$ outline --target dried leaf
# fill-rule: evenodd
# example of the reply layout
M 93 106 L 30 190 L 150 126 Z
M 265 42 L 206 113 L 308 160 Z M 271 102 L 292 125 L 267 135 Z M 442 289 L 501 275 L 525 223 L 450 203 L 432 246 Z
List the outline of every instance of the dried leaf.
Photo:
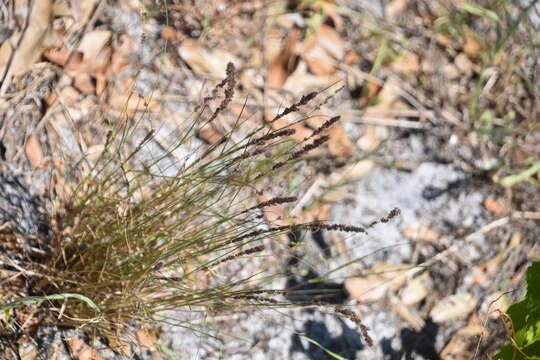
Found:
M 416 226 L 411 226 L 406 228 L 402 230 L 402 235 L 405 237 L 414 241 L 421 241 L 425 242 L 436 243 L 440 237 L 440 234 L 435 230 L 431 228 L 424 226 L 414 225 Z
M 266 32 L 265 31 L 263 42 L 264 43 L 263 56 L 264 62 L 268 64 L 272 64 L 281 53 L 282 51 L 282 30 L 273 28 Z
M 406 52 L 400 56 L 396 61 L 392 63 L 391 67 L 395 70 L 407 74 L 415 74 L 419 71 L 420 67 L 420 61 L 419 56 L 415 54 L 410 52 Z
M 465 54 L 461 53 L 455 57 L 454 62 L 454 63 L 458 69 L 461 73 L 462 74 L 468 77 L 472 76 L 473 72 L 477 71 L 476 70 L 476 67 L 469 59 Z
M 332 125 L 329 129 L 325 131 L 330 138 L 327 144 L 329 150 L 332 155 L 339 158 L 345 158 L 351 156 L 353 148 L 353 144 L 344 130 L 342 126 L 338 123 Z M 308 124 L 314 128 L 318 128 L 323 125 L 328 118 L 320 116 L 313 116 L 308 119 Z
M 97 352 L 81 340 L 77 338 L 68 338 L 66 341 L 69 351 L 71 357 L 75 360 L 104 360 L 104 358 L 100 356 Z
M 144 348 L 152 348 L 159 338 L 159 331 L 156 329 L 151 329 L 147 330 L 140 330 L 136 332 L 136 339 L 140 346 Z
M 441 300 L 434 306 L 430 312 L 430 316 L 434 322 L 439 323 L 460 318 L 464 318 L 472 312 L 476 306 L 477 301 L 470 293 L 463 293 L 461 294 L 451 295 Z
M 344 59 L 343 62 L 347 65 L 352 66 L 350 65 L 358 64 L 361 60 L 361 56 L 355 50 L 351 50 L 346 54 Z
M 276 204 L 274 205 L 266 206 L 261 210 L 266 221 L 273 226 L 284 226 L 289 224 L 289 213 L 283 204 Z M 270 200 L 272 197 L 264 195 L 257 198 L 257 202 L 260 203 Z
M 272 63 L 267 74 L 266 83 L 266 87 L 279 88 L 283 87 L 289 77 L 296 69 L 298 62 L 298 57 L 296 54 L 296 48 L 301 35 L 301 30 L 295 28 L 290 31 L 285 47 Z
M 5 92 L 12 76 L 21 74 L 29 69 L 29 67 L 40 59 L 42 53 L 42 49 L 47 43 L 47 38 L 51 35 L 52 21 L 52 0 L 33 1 L 32 11 L 29 19 L 29 23 L 18 46 L 16 46 L 22 33 L 16 33 L 12 35 L 10 39 L 4 42 L 0 48 L 0 71 L 3 71 L 7 65 L 13 49 L 16 49 L 13 59 L 8 70 L 8 75 L 2 86 L 1 93 Z
M 336 73 L 329 75 L 314 75 L 309 73 L 305 70 L 300 72 L 300 67 L 289 77 L 282 89 L 289 91 L 294 94 L 298 96 L 302 95 L 309 91 L 317 89 L 327 88 L 343 80 L 340 74 Z
M 128 342 L 122 339 L 118 333 L 116 336 L 111 336 L 107 337 L 108 341 L 108 345 L 111 349 L 117 353 L 122 355 L 131 357 L 132 353 Z
M 362 151 L 366 152 L 370 152 L 375 150 L 381 143 L 381 139 L 378 135 L 378 127 L 373 125 L 367 125 L 364 130 L 363 135 L 358 139 L 357 144 Z
M 408 307 L 404 304 L 399 301 L 400 300 L 394 299 L 393 310 L 403 319 L 410 324 L 412 328 L 419 332 L 425 326 L 425 322 L 420 316 L 416 310 Z
M 45 50 L 43 54 L 48 60 L 61 66 L 65 66 L 66 63 L 72 51 L 65 49 L 50 48 Z M 83 60 L 83 53 L 76 50 L 73 54 L 69 64 L 67 68 L 69 70 L 73 70 L 80 67 Z
M 338 158 L 347 158 L 351 156 L 353 151 L 353 143 L 349 138 L 347 134 L 341 126 L 334 126 L 328 130 L 328 135 L 331 137 L 327 144 L 329 150 L 332 155 Z
M 167 26 L 162 30 L 161 37 L 172 42 L 176 41 L 178 39 L 178 35 L 177 31 L 173 28 L 169 26 Z
M 343 183 L 352 181 L 360 178 L 364 176 L 370 172 L 374 168 L 375 164 L 372 160 L 361 160 L 350 166 L 347 169 L 340 177 L 337 183 Z
M 477 59 L 481 56 L 482 52 L 482 47 L 473 34 L 469 34 L 465 36 L 465 42 L 463 46 L 463 50 L 466 55 L 471 59 Z
M 198 132 L 198 137 L 207 143 L 212 145 L 217 143 L 222 139 L 224 135 L 222 134 L 214 128 L 212 127 L 204 127 L 206 128 L 202 129 Z
M 88 95 L 91 94 L 95 93 L 95 86 L 90 75 L 86 73 L 80 73 L 76 75 L 75 75 L 73 79 L 73 85 L 84 94 Z
M 327 221 L 330 217 L 330 211 L 332 206 L 326 203 L 322 203 L 315 206 L 311 207 L 309 211 L 302 212 L 301 216 L 303 221 L 308 222 Z
M 327 25 L 321 25 L 311 37 L 306 42 L 303 47 L 302 57 L 307 64 L 311 72 L 317 75 L 327 75 L 335 73 L 336 69 L 335 64 L 340 61 L 345 57 L 345 46 L 343 41 L 337 32 L 331 27 Z
M 368 81 L 365 86 L 366 88 L 365 92 L 361 93 L 362 96 L 359 97 L 359 107 L 365 107 L 380 93 L 383 88 L 381 84 L 372 81 Z M 357 90 L 357 89 L 362 90 L 364 86 L 363 83 L 359 84 L 355 83 L 350 89 Z
M 425 284 L 429 281 L 429 273 L 423 273 L 423 274 L 411 280 L 404 288 L 401 292 L 400 298 L 403 303 L 407 306 L 411 306 L 416 304 L 423 300 L 428 294 L 428 290 Z
M 87 61 L 95 58 L 110 40 L 112 36 L 112 32 L 108 30 L 95 30 L 85 34 L 80 43 L 78 50 L 83 53 L 84 57 L 83 59 Z
M 508 211 L 505 205 L 495 199 L 491 198 L 489 198 L 484 201 L 484 205 L 491 213 L 495 215 L 499 215 L 504 213 Z
M 345 280 L 345 287 L 351 296 L 362 303 L 366 303 L 378 301 L 384 297 L 387 291 L 391 290 L 394 291 L 400 288 L 405 283 L 405 278 L 400 275 L 407 271 L 411 267 L 407 265 L 379 264 L 366 271 L 368 275 L 360 277 L 353 277 Z
M 440 356 L 441 360 L 469 360 L 474 358 L 474 352 L 470 349 L 475 349 L 472 345 L 478 341 L 477 338 L 472 338 L 469 336 L 465 336 L 457 332 L 452 338 L 446 345 L 441 352 Z
M 404 12 L 407 8 L 409 4 L 410 0 L 392 0 L 389 4 L 385 6 L 385 13 L 388 18 L 392 18 L 399 14 Z
M 28 343 L 19 345 L 19 350 L 18 350 L 20 357 L 21 360 L 33 360 L 37 359 L 39 354 L 38 351 L 37 346 L 35 345 L 31 342 Z
M 25 148 L 25 152 L 30 164 L 33 169 L 38 168 L 43 166 L 45 162 L 45 156 L 40 143 L 36 135 L 34 134 L 29 136 L 26 142 Z
M 81 94 L 74 88 L 70 86 L 66 86 L 60 90 L 60 96 L 64 105 L 68 106 L 73 106 L 79 102 L 81 98 Z
M 205 47 L 198 42 L 191 40 L 186 40 L 178 48 L 178 53 L 194 72 L 202 76 L 209 77 L 216 79 L 223 79 L 226 75 L 226 70 L 228 62 L 233 62 L 238 67 L 240 67 L 240 61 L 235 57 L 233 55 L 222 50 L 216 49 L 211 50 Z
M 312 130 L 308 128 L 301 123 L 296 123 L 292 125 L 290 123 L 286 118 L 280 118 L 272 123 L 272 128 L 275 130 L 289 128 L 295 129 L 295 133 L 290 136 L 290 138 L 298 142 L 301 142 L 312 134 Z M 274 112 L 267 113 L 266 116 L 267 121 L 271 121 L 274 117 L 278 110 Z
M 400 85 L 400 80 L 396 78 L 392 77 L 385 82 L 383 87 L 377 96 L 379 101 L 376 105 L 370 107 L 369 109 L 370 111 L 393 110 L 408 110 L 411 108 L 402 101 L 401 95 L 399 91 Z
M 495 278 L 496 275 L 499 270 L 502 259 L 501 255 L 497 255 L 483 263 L 474 267 L 472 273 L 474 275 L 474 279 L 475 283 L 482 285 Z
M 133 45 L 133 39 L 127 35 L 122 35 L 120 38 L 120 45 L 115 47 L 111 59 L 111 64 L 107 72 L 112 76 L 119 74 L 122 70 L 130 64 L 130 59 L 129 59 Z
M 83 26 L 90 18 L 93 9 L 96 2 L 96 0 L 70 0 L 70 6 L 73 12 L 73 15 L 79 27 Z

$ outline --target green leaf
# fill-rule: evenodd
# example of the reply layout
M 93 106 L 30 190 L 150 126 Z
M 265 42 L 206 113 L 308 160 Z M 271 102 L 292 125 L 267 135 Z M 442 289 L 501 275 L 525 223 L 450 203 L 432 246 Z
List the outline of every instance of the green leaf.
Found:
M 528 359 L 540 359 L 540 260 L 531 265 L 527 272 L 526 278 L 528 286 L 527 294 L 523 300 L 510 306 L 507 312 L 511 319 L 511 323 L 513 327 L 513 343 L 501 348 L 499 353 L 494 356 L 493 359 L 513 360 Z
M 518 174 L 508 176 L 503 178 L 497 182 L 504 187 L 510 187 L 522 181 L 526 180 L 540 170 L 540 161 L 536 161 L 527 169 Z
M 527 272 L 526 277 L 527 282 L 528 286 L 527 292 L 527 296 L 531 298 L 536 303 L 540 304 L 540 260 L 531 265 Z M 540 163 L 536 164 L 540 166 Z
M 493 11 L 484 8 L 472 3 L 464 1 L 460 3 L 459 2 L 458 7 L 474 15 L 490 18 L 491 19 L 498 23 L 500 23 L 500 19 L 498 15 Z

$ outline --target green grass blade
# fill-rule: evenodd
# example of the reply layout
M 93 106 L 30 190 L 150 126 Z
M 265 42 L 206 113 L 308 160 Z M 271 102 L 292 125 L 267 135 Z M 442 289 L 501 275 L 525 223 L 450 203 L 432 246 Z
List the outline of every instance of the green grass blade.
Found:
M 0 312 L 6 310 L 10 309 L 15 308 L 22 305 L 27 305 L 38 304 L 44 301 L 51 300 L 61 300 L 69 298 L 74 298 L 80 300 L 84 302 L 98 313 L 101 312 L 98 306 L 90 299 L 84 296 L 79 294 L 69 293 L 64 293 L 60 294 L 56 294 L 45 296 L 31 296 L 20 299 L 4 305 L 0 305 Z

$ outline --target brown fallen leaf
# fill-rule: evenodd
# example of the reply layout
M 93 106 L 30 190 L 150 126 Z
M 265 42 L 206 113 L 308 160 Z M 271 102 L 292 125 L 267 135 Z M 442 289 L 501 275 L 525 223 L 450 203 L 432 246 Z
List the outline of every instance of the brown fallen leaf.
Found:
M 237 68 L 241 68 L 240 60 L 231 54 L 225 51 L 217 49 L 208 49 L 199 42 L 189 39 L 182 42 L 182 43 L 178 48 L 178 53 L 183 60 L 188 64 L 193 71 L 199 75 L 219 80 L 223 79 L 226 75 L 227 64 L 230 62 L 234 63 Z
M 70 107 L 68 106 L 73 106 L 77 104 L 80 100 L 82 96 L 81 95 L 75 88 L 70 86 L 66 86 L 60 90 L 59 95 L 64 105 Z
M 178 33 L 174 28 L 170 26 L 167 26 L 162 30 L 161 37 L 172 42 L 175 42 L 178 38 Z
M 390 77 L 384 84 L 382 89 L 377 95 L 379 102 L 375 105 L 370 107 L 366 114 L 368 117 L 369 111 L 396 110 L 410 110 L 410 108 L 402 99 L 401 95 L 399 91 L 400 87 L 400 80 L 395 77 Z
M 307 39 L 303 45 L 301 56 L 307 64 L 311 72 L 317 75 L 328 75 L 336 72 L 336 63 L 342 61 L 345 56 L 345 46 L 343 41 L 337 32 L 332 27 L 322 24 L 324 25 L 319 26 L 313 35 Z
M 136 339 L 139 345 L 144 348 L 152 348 L 154 345 L 159 339 L 159 330 L 157 329 L 149 329 L 147 330 L 140 330 L 136 332 Z
M 28 137 L 25 147 L 25 152 L 30 164 L 33 169 L 39 168 L 43 166 L 45 162 L 45 156 L 41 145 L 36 135 L 34 133 Z
M 367 81 L 366 85 L 360 84 L 355 85 L 352 89 L 356 90 L 357 89 L 363 90 L 365 85 L 365 89 L 362 93 L 358 100 L 360 107 L 365 107 L 382 91 L 383 87 L 381 84 L 371 81 Z
M 197 137 L 198 137 L 207 143 L 212 145 L 217 143 L 225 136 L 216 129 L 208 126 L 198 131 Z
M 398 265 L 392 264 L 378 264 L 366 271 L 367 275 L 358 277 L 352 277 L 345 280 L 345 289 L 349 292 L 350 296 L 362 303 L 368 303 L 377 301 L 383 298 L 388 291 L 394 291 L 400 288 L 404 283 L 406 279 L 402 276 L 399 276 L 407 271 L 410 267 L 410 265 L 402 264 Z
M 455 66 L 457 67 L 461 74 L 462 74 L 467 77 L 468 77 L 472 76 L 473 72 L 477 72 L 477 67 L 464 53 L 460 53 L 455 57 L 454 62 Z
M 359 63 L 361 60 L 361 56 L 354 50 L 350 50 L 345 56 L 343 61 L 345 64 L 350 66 Z
M 262 60 L 267 64 L 272 64 L 282 51 L 282 46 L 283 30 L 276 28 L 271 28 L 264 33 L 263 44 L 264 42 L 264 47 L 262 55 L 262 59 L 259 59 L 261 54 L 257 52 L 253 56 L 258 58 L 251 59 L 250 64 L 254 64 L 256 66 L 258 60 L 261 66 L 263 65 Z
M 271 64 L 266 79 L 266 86 L 272 88 L 281 88 L 286 82 L 288 78 L 295 70 L 298 64 L 297 48 L 301 34 L 301 30 L 297 28 L 293 28 L 290 32 L 287 39 L 286 44 L 280 53 Z
M 82 93 L 87 95 L 96 93 L 95 92 L 96 88 L 93 81 L 92 80 L 91 76 L 87 73 L 80 73 L 75 75 L 73 79 L 73 83 L 74 87 L 78 89 Z
M 327 145 L 329 150 L 332 155 L 338 158 L 348 158 L 352 155 L 354 146 L 352 142 L 345 131 L 341 126 L 336 126 L 328 129 L 328 135 L 330 136 L 330 140 Z
M 309 222 L 328 221 L 330 218 L 330 211 L 333 205 L 326 203 L 320 203 L 315 206 L 311 207 L 309 211 L 303 211 L 301 214 L 302 221 Z
M 77 24 L 77 28 L 79 28 L 85 24 L 90 18 L 93 9 L 97 2 L 96 0 L 70 0 L 70 6 L 73 12 L 73 15 L 75 19 Z
M 486 284 L 489 281 L 495 278 L 496 275 L 499 270 L 502 259 L 501 255 L 496 255 L 490 259 L 485 262 L 474 267 L 472 272 L 474 277 L 474 282 L 480 285 Z
M 467 317 L 474 309 L 476 307 L 477 301 L 470 293 L 462 293 L 449 296 L 441 300 L 434 306 L 430 312 L 430 316 L 435 323 L 440 323 L 455 319 Z
M 402 303 L 407 306 L 412 306 L 418 303 L 424 299 L 428 294 L 428 287 L 425 285 L 430 281 L 429 274 L 426 272 L 424 273 L 408 282 L 408 283 L 402 290 L 400 296 Z
M 20 360 L 33 360 L 38 359 L 38 354 L 39 356 L 38 350 L 36 345 L 30 342 L 31 343 L 23 344 L 19 345 L 19 350 L 18 350 L 20 358 Z
M 475 59 L 481 58 L 480 57 L 482 53 L 482 47 L 474 35 L 468 33 L 465 37 L 465 41 L 463 46 L 463 50 L 466 55 L 472 60 L 477 60 Z
M 123 78 L 122 81 L 117 81 L 113 86 L 109 86 L 108 97 L 108 102 L 112 109 L 113 110 L 127 111 L 130 113 L 138 111 L 147 111 L 156 112 L 161 110 L 161 104 L 155 99 L 159 98 L 160 94 L 156 89 L 153 94 L 154 96 L 149 101 L 143 97 L 138 95 L 132 91 L 131 87 L 134 81 L 132 78 Z
M 92 348 L 78 338 L 67 338 L 66 341 L 70 355 L 74 360 L 105 360 L 97 351 Z
M 343 174 L 339 176 L 335 183 L 339 184 L 349 182 L 360 178 L 366 175 L 375 167 L 375 163 L 371 160 L 361 160 L 347 167 Z
M 334 123 L 329 129 L 325 130 L 326 134 L 330 137 L 329 141 L 327 142 L 327 146 L 329 150 L 332 155 L 338 158 L 346 158 L 351 156 L 354 146 L 343 128 L 339 123 Z M 313 116 L 308 119 L 308 124 L 316 129 L 323 125 L 328 119 L 327 117 L 317 116 Z
M 131 357 L 132 353 L 129 343 L 125 340 L 121 338 L 119 334 L 115 335 L 109 336 L 107 338 L 108 342 L 108 346 L 115 352 L 122 355 L 129 357 Z
M 420 60 L 419 56 L 410 52 L 406 52 L 400 56 L 396 61 L 392 63 L 391 67 L 395 70 L 401 72 L 405 74 L 415 74 L 419 72 L 420 66 Z
M 394 298 L 392 302 L 392 309 L 404 320 L 411 325 L 412 328 L 419 332 L 425 326 L 425 322 L 415 309 L 408 307 L 398 299 Z
M 417 226 L 411 226 L 406 228 L 402 230 L 402 235 L 410 240 L 423 242 L 436 243 L 440 237 L 440 234 L 435 230 L 429 227 L 416 225 Z
M 290 75 L 287 81 L 283 87 L 283 89 L 299 96 L 303 95 L 310 91 L 327 88 L 337 84 L 343 81 L 342 77 L 338 72 L 330 75 L 315 75 L 307 72 L 307 67 L 302 63 L 299 64 L 305 66 L 299 66 L 294 73 Z
M 106 72 L 111 63 L 112 49 L 110 46 L 105 46 L 96 55 L 89 58 L 83 57 L 83 60 L 79 67 L 75 68 L 75 71 L 81 71 L 86 72 L 93 75 Z
M 275 130 L 283 129 L 287 128 L 291 128 L 295 130 L 295 133 L 290 136 L 290 138 L 298 142 L 301 142 L 312 134 L 312 130 L 308 128 L 301 123 L 296 123 L 292 125 L 290 123 L 286 118 L 280 118 L 272 123 L 272 128 Z M 267 121 L 271 121 L 274 117 L 276 112 L 270 112 L 270 113 L 265 114 Z
M 264 219 L 272 226 L 283 226 L 289 224 L 289 212 L 286 207 L 286 204 L 277 204 L 273 205 L 267 206 L 261 209 Z M 257 197 L 257 202 L 262 203 L 271 199 L 272 196 L 262 195 Z
M 12 60 L 9 64 L 4 80 L 0 89 L 0 95 L 6 92 L 13 76 L 18 75 L 28 70 L 30 66 L 39 60 L 41 56 L 43 47 L 53 42 L 52 38 L 52 0 L 32 1 L 33 6 L 31 12 L 28 25 L 23 33 L 19 32 L 13 34 L 9 40 L 3 42 L 0 48 L 0 72 L 3 72 L 9 61 L 12 56 L 13 49 L 15 49 Z
M 372 125 L 368 125 L 364 127 L 363 135 L 358 139 L 357 144 L 362 151 L 366 152 L 370 152 L 375 150 L 381 143 L 382 139 L 378 135 L 377 126 Z
M 52 48 L 48 48 L 44 50 L 43 54 L 46 59 L 61 66 L 65 66 L 68 59 L 71 53 L 71 50 L 63 49 Z M 73 70 L 79 67 L 83 60 L 83 53 L 78 51 L 74 51 L 72 56 L 70 62 L 67 67 L 68 70 Z
M 410 0 L 392 0 L 391 2 L 386 5 L 384 10 L 387 17 L 391 19 L 392 18 L 399 14 L 404 12 L 407 8 L 409 4 Z
M 130 64 L 130 57 L 133 46 L 133 39 L 127 35 L 124 34 L 120 36 L 120 43 L 114 44 L 113 48 L 114 50 L 111 57 L 111 63 L 108 69 L 108 74 L 113 77 L 117 75 L 126 67 Z
M 484 205 L 492 214 L 496 215 L 500 215 L 508 211 L 506 207 L 502 202 L 490 197 L 484 201 Z
M 112 32 L 108 30 L 95 30 L 85 34 L 81 40 L 80 44 L 78 47 L 78 51 L 82 52 L 84 56 L 84 60 L 88 61 L 96 57 L 111 39 L 112 35 Z
M 442 360 L 468 360 L 474 358 L 474 352 L 478 343 L 478 337 L 482 335 L 485 331 L 485 330 L 477 316 L 472 314 L 469 320 L 468 325 L 458 330 L 447 345 L 443 349 L 440 354 Z

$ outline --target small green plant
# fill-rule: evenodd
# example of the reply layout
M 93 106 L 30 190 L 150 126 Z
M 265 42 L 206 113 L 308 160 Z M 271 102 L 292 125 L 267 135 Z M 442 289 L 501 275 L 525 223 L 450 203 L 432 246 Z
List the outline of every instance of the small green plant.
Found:
M 528 288 L 525 298 L 519 302 L 510 306 L 507 312 L 507 323 L 511 331 L 511 344 L 501 348 L 499 353 L 495 355 L 493 359 L 513 360 L 540 359 L 540 260 L 533 263 L 527 272 L 526 279 Z

